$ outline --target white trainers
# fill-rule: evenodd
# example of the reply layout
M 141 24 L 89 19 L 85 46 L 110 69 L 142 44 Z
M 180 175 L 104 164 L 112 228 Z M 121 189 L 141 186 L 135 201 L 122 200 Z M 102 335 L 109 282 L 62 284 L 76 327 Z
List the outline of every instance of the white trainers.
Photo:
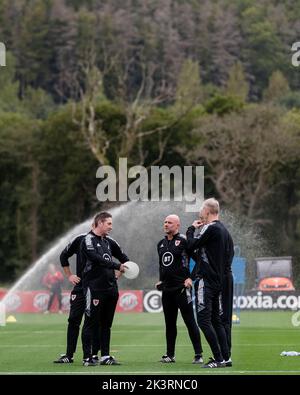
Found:
M 108 357 L 102 360 L 100 358 L 100 365 L 121 365 L 121 363 L 116 360 L 114 356 L 108 356 Z
M 225 362 L 225 360 L 221 361 L 222 362 L 217 361 L 212 358 L 210 358 L 208 362 L 201 367 L 204 368 L 222 368 L 226 367 Z
M 163 355 L 160 360 L 160 362 L 165 363 L 175 363 L 175 359 L 174 355 L 173 357 L 171 357 L 167 355 Z

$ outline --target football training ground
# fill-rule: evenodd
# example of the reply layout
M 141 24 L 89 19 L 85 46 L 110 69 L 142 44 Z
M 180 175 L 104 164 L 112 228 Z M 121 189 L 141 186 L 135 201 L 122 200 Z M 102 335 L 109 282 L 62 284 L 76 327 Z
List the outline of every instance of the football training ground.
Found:
M 164 320 L 162 314 L 140 313 L 120 313 L 115 316 L 112 332 L 111 347 L 111 353 L 123 364 L 119 366 L 104 366 L 82 367 L 82 358 L 81 341 L 79 341 L 73 364 L 54 364 L 53 360 L 65 351 L 67 315 L 20 314 L 15 316 L 17 322 L 8 324 L 4 327 L 0 327 L 0 374 L 98 374 L 112 375 L 127 374 L 131 375 L 144 374 L 155 374 L 164 375 L 173 374 L 190 375 L 194 374 L 201 375 L 261 375 L 300 374 L 300 357 L 283 357 L 279 355 L 283 351 L 300 351 L 300 328 L 292 326 L 291 319 L 294 312 L 281 312 L 242 312 L 240 324 L 233 324 L 233 348 L 232 353 L 233 367 L 218 369 L 204 369 L 199 365 L 192 365 L 193 350 L 185 327 L 181 318 L 178 319 L 178 333 L 176 347 L 176 364 L 163 364 L 158 361 L 165 352 L 165 343 Z M 207 343 L 202 335 L 205 362 L 211 355 Z

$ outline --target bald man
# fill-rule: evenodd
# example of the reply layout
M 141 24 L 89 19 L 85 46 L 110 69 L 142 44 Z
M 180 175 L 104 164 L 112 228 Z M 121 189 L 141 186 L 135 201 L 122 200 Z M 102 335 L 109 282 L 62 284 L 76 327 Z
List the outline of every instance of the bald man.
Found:
M 188 330 L 189 335 L 194 348 L 195 356 L 193 362 L 195 364 L 203 363 L 201 342 L 199 329 L 194 317 L 191 290 L 192 280 L 190 279 L 189 262 L 186 251 L 187 243 L 185 236 L 179 233 L 180 224 L 180 220 L 177 215 L 173 214 L 166 217 L 164 221 L 164 226 L 165 238 L 158 243 L 157 248 L 159 259 L 159 281 L 156 285 L 157 289 L 162 291 L 162 303 L 165 320 L 166 330 L 167 353 L 159 360 L 163 363 L 175 363 L 175 346 L 177 334 L 177 324 L 178 308 L 180 311 L 183 319 Z

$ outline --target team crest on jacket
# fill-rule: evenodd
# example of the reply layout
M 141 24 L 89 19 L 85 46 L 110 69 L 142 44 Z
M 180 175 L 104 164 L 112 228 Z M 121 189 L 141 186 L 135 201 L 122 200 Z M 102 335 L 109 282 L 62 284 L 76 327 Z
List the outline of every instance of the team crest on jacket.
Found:
M 74 301 L 75 300 L 77 295 L 76 294 L 72 294 L 71 296 L 71 300 Z
M 181 240 L 177 240 L 176 239 L 175 244 L 176 247 L 180 245 Z
M 99 304 L 99 299 L 93 299 L 93 305 L 96 306 Z

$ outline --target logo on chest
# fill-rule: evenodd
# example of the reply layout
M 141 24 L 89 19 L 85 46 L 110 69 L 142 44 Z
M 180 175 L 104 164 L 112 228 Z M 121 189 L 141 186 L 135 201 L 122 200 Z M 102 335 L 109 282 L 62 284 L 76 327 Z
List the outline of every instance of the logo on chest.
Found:
M 169 252 L 165 252 L 162 257 L 162 262 L 163 266 L 169 266 L 173 263 L 174 257 L 172 253 L 168 251 Z
M 111 261 L 111 257 L 108 253 L 104 253 L 103 255 L 103 259 L 108 260 L 106 261 Z

